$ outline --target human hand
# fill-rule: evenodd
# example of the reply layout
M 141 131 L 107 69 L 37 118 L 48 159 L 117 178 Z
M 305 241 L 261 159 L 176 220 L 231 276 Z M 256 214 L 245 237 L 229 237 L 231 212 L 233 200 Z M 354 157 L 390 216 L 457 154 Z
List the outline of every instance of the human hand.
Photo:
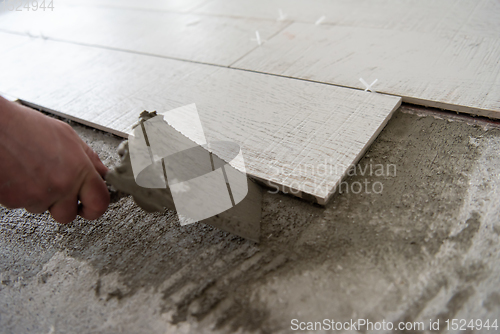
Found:
M 55 220 L 64 224 L 73 221 L 77 214 L 89 220 L 97 219 L 105 212 L 109 204 L 109 193 L 103 178 L 108 170 L 102 163 L 97 155 L 76 133 L 68 124 L 44 115 L 34 110 L 0 97 L 0 203 L 8 208 L 24 208 L 31 213 L 42 213 L 48 209 Z

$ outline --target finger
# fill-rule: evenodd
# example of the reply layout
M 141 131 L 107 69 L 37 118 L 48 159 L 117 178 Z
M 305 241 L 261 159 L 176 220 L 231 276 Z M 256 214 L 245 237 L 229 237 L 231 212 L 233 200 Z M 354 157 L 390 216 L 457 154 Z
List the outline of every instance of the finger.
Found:
M 55 220 L 62 224 L 67 224 L 73 221 L 76 217 L 78 210 L 78 201 L 76 197 L 67 197 L 60 200 L 53 204 L 49 209 L 49 211 L 54 219 Z
M 36 200 L 33 199 L 27 202 L 24 206 L 26 211 L 27 211 L 34 214 L 40 214 L 46 212 L 48 209 L 53 203 L 50 192 L 46 192 L 48 193 L 32 195 Z M 26 193 L 30 193 L 27 191 L 23 192 Z M 30 196 L 30 198 L 34 198 L 32 197 Z
M 48 210 L 47 209 L 46 207 L 38 206 L 29 206 L 31 207 L 26 207 L 25 210 L 33 214 L 39 214 L 43 213 Z
M 93 220 L 98 218 L 105 212 L 109 205 L 110 198 L 108 189 L 102 178 L 95 172 L 88 176 L 83 183 L 79 192 L 79 199 L 81 203 L 78 210 L 78 214 L 82 217 L 89 220 Z
M 97 172 L 104 178 L 105 174 L 108 172 L 108 168 L 103 164 L 99 157 L 97 153 L 96 153 L 82 140 L 80 140 L 80 143 L 86 154 L 88 156 Z

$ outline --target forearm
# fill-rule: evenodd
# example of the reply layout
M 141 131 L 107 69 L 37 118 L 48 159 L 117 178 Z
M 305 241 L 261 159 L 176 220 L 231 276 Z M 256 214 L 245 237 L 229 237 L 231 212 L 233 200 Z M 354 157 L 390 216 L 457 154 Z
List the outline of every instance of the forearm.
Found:
M 13 115 L 12 112 L 11 102 L 0 96 L 0 140 L 2 137 L 2 135 L 4 135 L 9 127 L 12 120 Z

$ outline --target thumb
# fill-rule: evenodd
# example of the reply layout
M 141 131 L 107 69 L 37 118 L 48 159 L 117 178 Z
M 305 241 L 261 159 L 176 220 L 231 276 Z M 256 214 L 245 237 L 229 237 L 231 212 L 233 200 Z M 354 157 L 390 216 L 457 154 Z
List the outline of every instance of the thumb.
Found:
M 99 157 L 84 141 L 80 139 L 80 143 L 86 154 L 89 158 L 93 165 L 95 169 L 99 174 L 103 179 L 105 175 L 108 171 L 108 168 L 103 164 Z

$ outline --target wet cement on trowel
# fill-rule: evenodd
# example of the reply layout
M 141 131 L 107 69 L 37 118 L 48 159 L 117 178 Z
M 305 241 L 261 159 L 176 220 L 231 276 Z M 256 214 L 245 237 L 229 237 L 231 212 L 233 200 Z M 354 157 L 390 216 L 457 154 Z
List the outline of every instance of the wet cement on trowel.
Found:
M 215 166 L 226 166 L 222 169 L 225 174 L 227 169 L 232 169 L 232 174 L 236 173 L 247 183 L 246 196 L 231 208 L 199 222 L 210 225 L 252 241 L 259 242 L 260 234 L 260 225 L 262 198 L 262 189 L 256 183 L 225 163 L 219 158 L 215 152 L 209 152 L 213 170 Z M 175 210 L 176 208 L 170 187 L 160 188 L 149 188 L 139 186 L 133 172 L 129 147 L 129 141 L 125 140 L 119 146 L 117 150 L 120 157 L 120 164 L 109 170 L 104 177 L 110 189 L 111 202 L 114 203 L 113 197 L 119 197 L 125 194 L 130 194 L 138 206 L 149 213 L 165 211 L 165 209 Z M 209 148 L 200 146 L 180 133 L 184 145 L 191 147 L 191 152 L 189 156 L 182 153 L 168 157 L 171 159 L 185 159 L 191 164 L 195 163 L 199 168 L 196 172 L 207 172 L 203 167 L 203 153 Z M 144 134 L 146 146 L 150 145 L 143 122 L 158 116 L 156 112 L 143 111 L 140 115 L 140 121 L 131 128 L 141 127 Z M 148 184 L 153 184 L 158 181 L 155 173 L 140 173 L 141 182 Z M 168 179 L 165 167 L 165 159 L 152 164 L 148 168 L 153 167 L 157 170 L 163 169 L 164 178 L 161 183 Z M 197 221 L 184 216 L 178 215 L 183 221 L 181 225 L 193 224 Z M 206 198 L 211 201 L 209 206 L 217 206 L 223 203 L 217 203 L 217 198 Z M 239 146 L 233 144 L 234 156 L 238 154 Z M 166 136 L 164 145 L 173 138 Z M 197 152 L 197 156 L 193 162 L 193 152 Z M 231 147 L 225 144 L 226 149 Z M 230 188 L 229 182 L 226 186 Z M 217 147 L 212 146 L 212 150 Z
M 429 116 L 423 117 L 410 113 L 412 107 L 403 106 L 394 116 L 360 162 L 361 167 L 367 164 L 396 164 L 397 176 L 353 175 L 345 179 L 346 183 L 382 182 L 383 193 L 337 193 L 325 208 L 286 195 L 264 193 L 260 245 L 200 223 L 181 227 L 174 212 L 146 214 L 128 197 L 112 205 L 101 219 L 91 222 L 80 219 L 66 226 L 58 225 L 47 215 L 33 215 L 21 210 L 0 209 L 0 332 L 5 333 L 77 333 L 232 332 L 288 333 L 292 318 L 302 321 L 343 320 L 368 318 L 372 321 L 424 321 L 451 318 L 491 318 L 500 316 L 500 290 L 498 286 L 500 267 L 500 222 L 491 216 L 496 206 L 480 198 L 492 197 L 492 202 L 499 203 L 497 185 L 500 165 L 492 152 L 500 150 L 500 131 Z M 118 138 L 77 125 L 71 124 L 83 139 L 90 144 L 108 167 L 118 163 Z M 488 172 L 498 177 L 488 179 Z

